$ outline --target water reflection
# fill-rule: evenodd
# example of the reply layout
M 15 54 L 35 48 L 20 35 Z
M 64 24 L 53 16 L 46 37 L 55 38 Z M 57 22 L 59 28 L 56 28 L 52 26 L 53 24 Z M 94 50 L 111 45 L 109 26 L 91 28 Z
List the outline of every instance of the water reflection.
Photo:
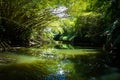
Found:
M 120 72 L 119 68 L 109 66 L 106 62 L 107 59 L 106 59 L 105 55 L 101 54 L 100 50 L 98 49 L 89 48 L 77 49 L 37 49 L 33 48 L 28 49 L 26 48 L 21 50 L 20 50 L 17 52 L 10 52 L 0 53 L 0 78 L 3 80 L 120 80 Z
M 63 69 L 62 68 L 58 68 L 57 72 L 54 74 L 50 74 L 44 79 L 47 80 L 67 80 Z

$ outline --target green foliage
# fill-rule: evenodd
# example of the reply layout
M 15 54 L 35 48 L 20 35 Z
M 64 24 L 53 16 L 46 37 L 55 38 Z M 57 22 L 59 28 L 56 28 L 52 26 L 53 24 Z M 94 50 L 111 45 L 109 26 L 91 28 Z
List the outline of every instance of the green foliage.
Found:
M 77 19 L 75 29 L 76 27 L 76 33 L 79 37 L 83 38 L 87 37 L 91 37 L 94 42 L 98 42 L 100 37 L 103 37 L 105 40 L 105 35 L 106 35 L 106 47 L 110 48 L 108 49 L 114 49 L 116 45 L 117 47 L 115 48 L 119 48 L 119 27 L 120 11 L 120 7 L 119 5 L 120 1 L 118 0 L 88 0 L 86 1 L 90 3 L 87 3 L 86 12 L 84 13 L 90 12 L 93 14 L 91 15 L 92 14 L 85 16 L 82 12 L 82 15 Z M 92 16 L 96 14 L 100 16 Z M 104 36 L 100 34 L 106 34 L 104 35 Z
M 75 36 L 75 31 L 74 24 L 75 26 L 74 21 L 77 19 L 73 18 L 72 19 L 70 18 L 65 18 L 67 19 L 62 19 L 61 18 L 60 23 L 59 27 L 63 30 L 59 31 L 59 33 L 56 33 L 54 37 L 54 40 L 66 41 L 70 42 L 68 41 L 72 41 L 72 40 Z
M 7 43 L 11 45 L 16 45 L 27 46 L 29 45 L 29 41 L 31 37 L 31 34 L 35 34 L 34 33 L 33 31 L 37 32 L 39 34 L 42 30 L 43 28 L 47 26 L 48 22 L 52 20 L 54 18 L 50 13 L 48 8 L 47 10 L 46 5 L 40 4 L 45 2 L 43 1 L 37 0 L 33 1 L 29 0 L 12 0 L 8 1 L 1 1 L 0 9 L 1 11 L 0 19 L 1 21 L 0 26 L 0 30 L 1 34 L 0 39 L 1 42 L 5 40 L 9 40 L 8 41 Z
M 83 37 L 87 37 L 98 36 L 101 32 L 103 30 L 100 30 L 104 27 L 103 26 L 99 24 L 98 26 L 98 24 L 100 21 L 100 17 L 101 15 L 94 13 L 89 13 L 91 14 L 81 16 L 77 19 L 75 27 L 76 31 L 75 29 L 77 35 L 80 35 L 78 36 L 85 38 Z
M 105 20 L 107 25 L 107 29 L 105 31 L 107 39 L 106 42 L 105 46 L 105 50 L 108 52 L 112 52 L 115 51 L 116 52 L 120 47 L 119 45 L 120 43 L 119 37 L 120 33 L 119 28 L 120 30 L 120 5 L 119 7 L 120 1 L 118 0 L 112 0 L 110 6 L 108 7 L 106 12 L 105 13 L 104 20 Z
M 0 45 L 4 46 L 7 44 L 19 46 L 28 46 L 30 41 L 31 42 L 34 43 L 41 44 L 43 40 L 48 41 L 52 41 L 54 36 L 58 36 L 57 37 L 59 40 L 70 41 L 76 36 L 78 36 L 82 38 L 87 38 L 85 37 L 92 39 L 96 42 L 98 41 L 96 40 L 102 33 L 107 30 L 112 32 L 112 30 L 111 29 L 113 28 L 112 24 L 117 20 L 119 20 L 120 16 L 120 8 L 119 4 L 120 2 L 119 0 L 68 0 L 50 0 L 52 1 L 46 0 L 21 0 L 11 0 L 9 1 L 5 0 L 1 0 L 0 9 L 1 10 L 0 21 Z M 51 14 L 50 9 L 52 9 L 60 7 L 60 6 L 64 6 L 69 9 L 67 11 L 71 17 L 72 18 L 66 18 L 66 20 L 59 19 L 52 15 Z M 51 27 L 53 27 L 51 32 L 44 32 L 44 28 L 45 29 L 50 26 Z M 114 37 L 118 40 L 114 40 L 114 41 L 118 41 L 119 39 L 119 37 Z M 76 22 L 75 22 L 74 18 L 77 18 Z M 111 27 L 109 28 L 108 28 L 105 27 Z M 107 28 L 105 29 L 104 31 L 104 28 Z M 60 30 L 57 29 L 59 28 Z
M 109 28 L 107 28 L 105 33 L 104 33 L 107 37 L 106 43 L 105 46 L 106 51 L 108 51 L 108 52 L 115 49 L 115 50 L 120 48 L 119 43 L 120 45 L 120 30 L 119 32 L 120 26 L 120 20 L 117 20 L 113 23 L 112 24 Z
M 107 9 L 105 13 L 105 17 L 104 15 L 105 20 L 109 23 L 112 23 L 116 20 L 120 18 L 120 5 L 119 7 L 120 1 L 118 0 L 111 0 L 111 3 Z
M 106 10 L 110 5 L 110 0 L 87 0 L 88 2 L 87 9 L 85 10 L 90 11 L 98 12 L 104 14 L 104 13 Z

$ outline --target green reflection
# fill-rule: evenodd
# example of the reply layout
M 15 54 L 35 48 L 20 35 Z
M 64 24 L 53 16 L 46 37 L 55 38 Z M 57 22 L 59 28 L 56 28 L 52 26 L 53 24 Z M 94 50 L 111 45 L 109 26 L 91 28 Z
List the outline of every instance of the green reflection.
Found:
M 119 73 L 117 73 L 119 69 L 110 67 L 103 62 L 105 60 L 100 57 L 101 54 L 100 49 L 87 48 L 79 49 L 52 49 L 50 48 L 46 49 L 28 48 L 22 48 L 17 51 L 13 52 L 8 52 L 0 53 L 0 78 L 3 80 L 44 80 L 45 78 L 49 78 L 48 76 L 52 75 L 50 76 L 52 77 L 58 74 L 59 75 L 64 75 L 66 80 L 106 80 L 110 78 L 113 73 L 114 75 L 115 80 L 120 79 L 120 77 L 118 77 Z

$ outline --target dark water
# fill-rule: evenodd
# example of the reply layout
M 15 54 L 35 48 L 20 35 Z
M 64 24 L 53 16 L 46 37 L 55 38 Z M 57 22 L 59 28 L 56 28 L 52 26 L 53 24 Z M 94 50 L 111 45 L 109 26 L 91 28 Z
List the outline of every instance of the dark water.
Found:
M 115 66 L 111 66 L 107 64 L 107 61 L 109 61 L 109 57 L 105 55 L 101 51 L 100 49 L 92 48 L 87 48 L 83 47 L 85 48 L 81 48 L 73 49 L 75 48 L 67 49 L 56 49 L 52 48 L 45 49 L 27 48 L 22 48 L 17 51 L 0 53 L 0 80 L 120 80 L 120 72 L 119 68 Z

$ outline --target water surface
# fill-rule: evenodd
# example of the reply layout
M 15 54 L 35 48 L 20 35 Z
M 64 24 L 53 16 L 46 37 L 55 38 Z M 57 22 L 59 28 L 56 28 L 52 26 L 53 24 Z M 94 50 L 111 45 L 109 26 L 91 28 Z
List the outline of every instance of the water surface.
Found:
M 103 54 L 99 48 L 86 48 L 68 49 L 58 49 L 50 48 L 46 49 L 30 48 L 22 48 L 17 51 L 0 53 L 0 80 L 120 80 L 120 73 L 118 68 L 109 66 L 110 65 L 106 64 L 107 57 L 103 55 Z

